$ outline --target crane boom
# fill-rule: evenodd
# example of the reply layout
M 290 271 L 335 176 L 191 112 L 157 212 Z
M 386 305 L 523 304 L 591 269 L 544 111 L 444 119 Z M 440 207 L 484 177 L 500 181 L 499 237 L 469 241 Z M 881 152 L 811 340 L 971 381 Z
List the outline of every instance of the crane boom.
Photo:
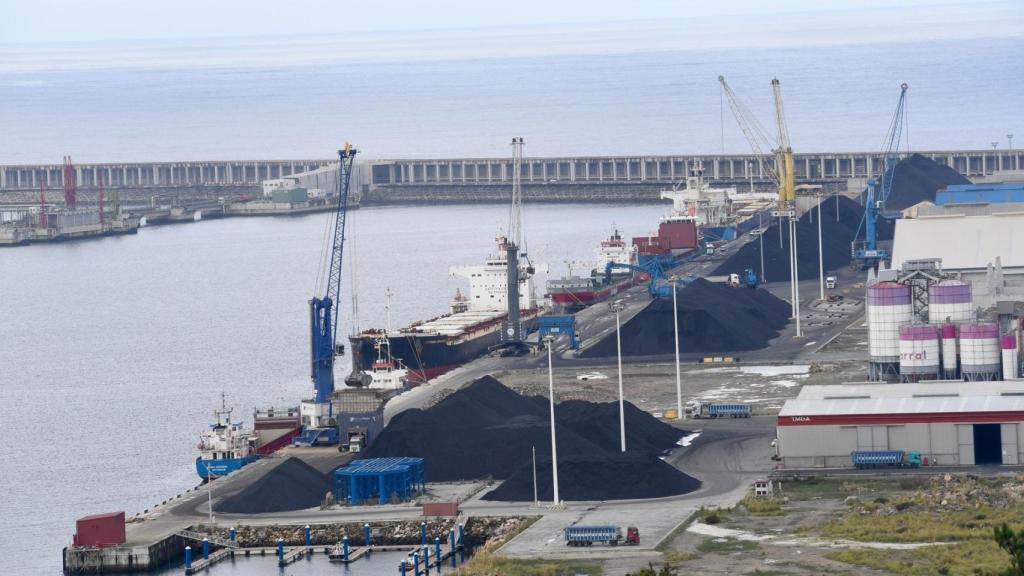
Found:
M 310 301 L 311 325 L 311 375 L 315 391 L 315 402 L 320 403 L 328 402 L 334 389 L 334 359 L 338 352 L 336 343 L 338 318 L 338 301 L 340 292 L 345 235 L 345 226 L 351 174 L 356 150 L 346 143 L 344 148 L 338 152 L 339 160 L 337 198 L 331 247 L 331 253 L 325 295 L 321 298 L 314 297 Z
M 772 86 L 778 135 L 778 146 L 775 151 L 776 157 L 776 169 L 779 175 L 779 200 L 780 205 L 795 202 L 795 186 L 793 152 L 789 140 L 788 130 L 785 119 L 780 82 L 774 77 L 771 83 Z
M 769 155 L 766 150 L 772 149 L 771 140 L 767 132 L 759 123 L 746 106 L 741 102 L 728 84 L 723 76 L 719 76 L 718 79 L 725 94 L 732 112 L 740 128 L 755 154 L 766 159 Z M 781 182 L 775 166 L 768 162 L 762 162 L 769 177 L 777 186 Z

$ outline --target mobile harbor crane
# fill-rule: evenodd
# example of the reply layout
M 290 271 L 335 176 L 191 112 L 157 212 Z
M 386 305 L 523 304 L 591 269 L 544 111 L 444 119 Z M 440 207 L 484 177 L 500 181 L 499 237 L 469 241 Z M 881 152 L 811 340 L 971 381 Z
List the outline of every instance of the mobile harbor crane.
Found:
M 337 343 L 338 321 L 338 311 L 345 237 L 345 229 L 350 179 L 356 150 L 347 143 L 339 153 L 337 198 L 331 244 L 330 260 L 327 266 L 325 294 L 321 297 L 313 297 L 310 301 L 311 343 L 311 377 L 314 387 L 314 399 L 301 402 L 300 411 L 303 427 L 302 434 L 293 441 L 298 445 L 336 445 L 339 439 L 338 428 L 332 407 L 331 398 L 335 388 L 334 371 L 334 359 L 344 352 L 344 346 Z
M 890 218 L 895 216 L 884 212 L 886 203 L 891 193 L 895 170 L 899 160 L 899 150 L 905 117 L 905 102 L 908 85 L 903 82 L 897 105 L 884 141 L 884 169 L 881 180 L 881 186 L 876 197 L 876 188 L 878 184 L 874 178 L 870 179 L 865 193 L 864 212 L 862 220 L 855 235 L 851 248 L 851 256 L 863 269 L 872 268 L 881 261 L 889 258 L 889 251 L 877 247 L 877 221 L 879 216 Z M 863 226 L 865 233 L 864 241 L 856 241 Z
M 778 138 L 773 138 L 752 113 L 739 99 L 725 80 L 724 76 L 718 76 L 719 81 L 728 101 L 732 112 L 740 128 L 755 154 L 765 160 L 761 163 L 778 190 L 777 205 L 771 216 L 788 219 L 790 246 L 789 254 L 790 258 L 791 306 L 796 325 L 797 338 L 802 336 L 800 313 L 796 243 L 796 221 L 794 160 L 784 113 L 780 81 L 774 77 L 771 82 Z M 766 161 L 773 156 L 773 162 Z

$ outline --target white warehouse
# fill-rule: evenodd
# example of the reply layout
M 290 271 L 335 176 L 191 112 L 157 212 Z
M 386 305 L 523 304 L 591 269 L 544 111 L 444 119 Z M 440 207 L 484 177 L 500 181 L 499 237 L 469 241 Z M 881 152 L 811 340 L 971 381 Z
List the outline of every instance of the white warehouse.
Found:
M 804 386 L 797 398 L 786 402 L 778 417 L 778 450 L 784 468 L 835 468 L 852 467 L 850 452 L 893 450 L 916 451 L 931 465 L 1017 464 L 1024 461 L 1024 380 L 965 383 L 961 381 L 933 381 L 926 383 L 890 383 Z

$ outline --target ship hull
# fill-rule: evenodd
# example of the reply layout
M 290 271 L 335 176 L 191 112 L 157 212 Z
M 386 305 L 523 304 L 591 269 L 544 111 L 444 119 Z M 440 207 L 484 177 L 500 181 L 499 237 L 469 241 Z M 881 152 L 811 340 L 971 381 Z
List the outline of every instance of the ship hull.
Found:
M 257 460 L 256 454 L 239 458 L 217 459 L 211 459 L 205 460 L 200 457 L 195 458 L 196 470 L 199 477 L 205 480 L 209 478 L 213 479 L 221 477 L 238 470 L 247 465 Z
M 399 333 L 388 337 L 391 357 L 400 360 L 403 366 L 408 369 L 407 381 L 412 385 L 421 383 L 441 375 L 485 354 L 501 342 L 500 322 L 480 331 L 476 336 L 462 336 L 451 339 L 445 335 L 435 334 Z M 380 335 L 366 334 L 350 338 L 350 342 L 353 355 L 353 369 L 369 373 L 377 357 L 376 342 Z M 533 314 L 523 320 L 528 332 L 534 328 L 536 315 Z
M 601 288 L 577 290 L 551 291 L 550 296 L 552 301 L 564 309 L 582 308 L 607 299 L 633 286 L 634 282 L 633 278 L 628 278 L 624 280 Z

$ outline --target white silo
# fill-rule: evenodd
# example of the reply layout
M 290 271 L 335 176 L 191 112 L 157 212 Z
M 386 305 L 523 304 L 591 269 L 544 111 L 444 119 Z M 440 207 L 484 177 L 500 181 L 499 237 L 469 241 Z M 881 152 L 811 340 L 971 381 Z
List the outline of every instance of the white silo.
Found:
M 947 323 L 960 324 L 974 321 L 971 285 L 969 283 L 954 279 L 946 279 L 931 285 L 928 290 L 928 308 L 929 322 L 933 324 L 942 324 Z
M 941 329 L 942 376 L 944 380 L 956 379 L 958 375 L 958 350 L 956 332 L 956 326 L 953 324 L 944 324 Z
M 873 381 L 882 381 L 894 379 L 898 373 L 900 355 L 899 332 L 900 326 L 911 323 L 912 304 L 910 287 L 894 282 L 880 282 L 867 288 L 867 310 L 869 338 L 869 379 Z
M 1003 380 L 1018 379 L 1018 369 L 1019 364 L 1017 340 L 1016 335 L 1011 334 L 1002 336 L 1001 341 L 1002 366 Z
M 959 329 L 959 341 L 961 368 L 961 374 L 966 381 L 998 381 L 1002 365 L 998 326 L 994 323 L 973 323 L 961 325 Z
M 900 377 L 903 382 L 916 382 L 924 380 L 934 380 L 939 377 L 940 369 L 940 349 L 938 329 L 932 325 L 904 325 L 899 328 L 900 370 Z

